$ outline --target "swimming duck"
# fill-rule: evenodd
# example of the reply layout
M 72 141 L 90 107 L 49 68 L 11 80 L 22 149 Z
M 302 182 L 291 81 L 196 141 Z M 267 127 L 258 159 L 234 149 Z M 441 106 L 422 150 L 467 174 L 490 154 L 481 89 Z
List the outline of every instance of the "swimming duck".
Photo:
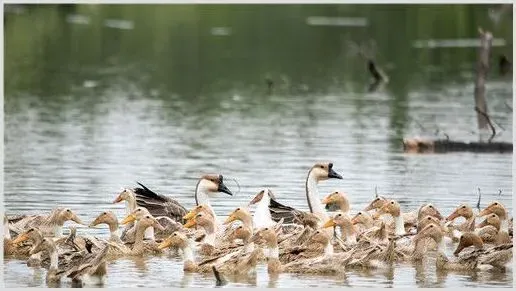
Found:
M 511 242 L 511 238 L 507 232 L 500 231 L 501 226 L 501 222 L 499 217 L 494 213 L 490 213 L 492 214 L 487 215 L 483 221 L 479 224 L 477 226 L 475 233 L 479 235 L 484 243 L 491 243 L 500 244 L 507 243 Z
M 478 214 L 479 217 L 482 217 L 492 213 L 496 214 L 499 218 L 501 223 L 500 227 L 500 231 L 503 231 L 508 232 L 509 228 L 509 219 L 507 211 L 505 207 L 499 202 L 495 201 L 491 203 Z
M 76 286 L 85 287 L 83 286 L 91 285 L 96 286 L 104 284 L 107 271 L 107 258 L 109 247 L 107 244 L 103 249 L 98 252 L 94 257 L 78 266 L 67 272 L 67 277 L 72 279 L 72 283 Z
M 314 214 L 323 222 L 328 219 L 328 215 L 321 203 L 317 188 L 317 184 L 322 181 L 330 179 L 342 179 L 342 176 L 333 170 L 333 163 L 317 163 L 309 171 L 306 179 L 305 186 L 307 200 L 310 212 Z M 269 211 L 271 211 L 272 219 L 277 222 L 283 218 L 285 223 L 295 223 L 298 219 L 299 214 L 301 211 L 295 209 L 281 204 L 274 199 L 270 199 Z
M 258 251 L 254 251 L 246 256 L 242 253 L 238 251 L 205 260 L 199 263 L 195 263 L 194 242 L 189 239 L 184 233 L 179 232 L 175 232 L 159 245 L 159 249 L 172 248 L 182 249 L 184 263 L 183 270 L 186 272 L 193 272 L 204 273 L 212 271 L 212 266 L 216 266 L 219 271 L 223 273 L 237 273 L 242 274 L 247 273 L 252 270 L 258 261 L 259 253 Z
M 452 232 L 452 237 L 454 241 L 458 241 L 462 233 L 469 230 L 471 225 L 475 223 L 475 216 L 472 209 L 469 205 L 465 204 L 460 204 L 444 221 L 448 223 L 448 227 L 450 227 Z M 464 222 L 458 225 L 449 224 L 459 217 L 463 217 L 465 220 Z
M 119 231 L 119 225 L 118 220 L 114 213 L 110 211 L 104 211 L 99 215 L 90 223 L 89 227 L 94 227 L 100 224 L 107 224 L 109 228 L 110 234 L 109 238 L 106 244 L 110 246 L 108 253 L 109 256 L 126 254 L 130 252 L 130 250 L 124 243 L 120 238 Z
M 404 219 L 401 212 L 401 208 L 398 202 L 394 200 L 388 200 L 382 207 L 378 209 L 374 216 L 374 217 L 378 218 L 380 216 L 384 214 L 388 214 L 392 216 L 394 220 L 394 235 L 398 236 L 405 235 L 406 231 L 404 225 Z
M 69 221 L 73 221 L 79 224 L 83 225 L 83 223 L 77 215 L 69 208 L 54 208 L 49 215 L 40 215 L 28 216 L 20 220 L 12 226 L 16 229 L 18 229 L 22 231 L 33 227 L 37 227 L 41 231 L 44 236 L 49 236 L 62 237 L 62 229 L 65 222 Z
M 154 240 L 146 241 L 144 243 L 144 233 L 147 228 L 151 227 L 162 230 L 164 229 L 156 219 L 149 214 L 145 215 L 138 220 L 137 216 L 135 214 L 131 214 L 122 221 L 122 224 L 132 222 L 137 220 L 135 227 L 136 227 L 135 240 L 130 253 L 132 255 L 140 256 L 144 254 L 151 253 L 162 253 L 158 246 Z
M 357 232 L 354 226 L 351 221 L 351 218 L 347 215 L 343 213 L 337 213 L 324 224 L 323 228 L 339 226 L 341 230 L 341 235 L 343 239 L 347 245 L 353 245 L 357 243 Z
M 477 261 L 479 265 L 488 265 L 495 268 L 504 268 L 512 260 L 513 254 L 513 243 L 511 242 L 490 247 L 486 247 L 482 239 L 477 233 L 468 232 L 461 235 L 457 248 L 454 252 L 454 256 L 458 257 L 460 262 L 466 263 L 465 262 Z M 474 248 L 469 251 L 465 250 L 470 247 Z
M 322 230 L 315 230 L 309 237 L 302 245 L 282 249 L 279 255 L 279 258 L 282 263 L 286 264 L 293 261 L 302 259 L 318 257 L 323 256 L 331 256 L 334 252 L 333 246 L 330 242 L 332 236 L 327 232 L 321 229 Z
M 364 208 L 363 212 L 368 212 L 374 210 L 374 217 L 375 219 L 380 216 L 379 215 L 379 210 L 388 203 L 392 200 L 390 200 L 382 196 L 378 196 L 372 201 Z M 408 229 L 409 228 L 413 227 L 417 222 L 417 218 L 421 209 L 421 208 L 418 210 L 413 210 L 415 211 L 401 213 L 401 218 L 403 218 L 404 227 Z M 395 225 L 392 226 L 395 227 Z
M 204 213 L 200 212 L 193 218 L 187 221 L 187 223 L 183 226 L 186 228 L 191 228 L 195 226 L 199 226 L 204 229 L 205 235 L 200 246 L 199 252 L 203 255 L 211 255 L 215 252 L 216 248 L 217 233 L 215 223 L 212 216 Z

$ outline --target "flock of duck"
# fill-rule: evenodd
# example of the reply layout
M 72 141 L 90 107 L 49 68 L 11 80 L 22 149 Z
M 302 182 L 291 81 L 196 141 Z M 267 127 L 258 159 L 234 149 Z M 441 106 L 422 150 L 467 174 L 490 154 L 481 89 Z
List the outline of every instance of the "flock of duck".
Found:
M 224 183 L 222 175 L 205 175 L 199 179 L 195 192 L 195 206 L 189 210 L 172 198 L 155 193 L 143 185 L 134 189 L 123 188 L 112 203 L 126 202 L 127 216 L 121 221 L 110 211 L 101 212 L 90 224 L 84 224 L 74 211 L 68 208 L 57 208 L 47 215 L 4 215 L 4 255 L 27 259 L 27 266 L 40 266 L 48 270 L 46 277 L 48 284 L 68 280 L 77 285 L 104 284 L 109 260 L 126 256 L 141 256 L 158 255 L 169 252 L 182 254 L 185 272 L 213 272 L 218 280 L 225 274 L 247 275 L 255 271 L 258 264 L 265 263 L 270 277 L 283 272 L 323 274 L 338 274 L 354 268 L 385 268 L 399 262 L 424 263 L 426 257 L 434 258 L 437 270 L 471 271 L 476 270 L 503 270 L 512 260 L 512 219 L 503 205 L 495 201 L 477 213 L 467 204 L 459 205 L 448 217 L 443 217 L 437 207 L 431 203 L 422 205 L 416 211 L 404 212 L 397 201 L 378 196 L 364 209 L 352 214 L 350 201 L 344 192 L 333 192 L 320 200 L 317 187 L 319 182 L 330 179 L 343 179 L 335 170 L 332 163 L 317 163 L 309 171 L 305 185 L 309 213 L 279 203 L 270 189 L 263 189 L 251 199 L 248 205 L 236 208 L 224 221 L 220 221 L 210 202 L 218 193 L 233 194 Z M 110 237 L 98 237 L 86 234 L 78 235 L 75 227 L 70 227 L 70 235 L 63 236 L 62 227 L 67 220 L 94 228 L 104 224 L 109 227 Z M 446 255 L 446 248 L 453 250 L 453 258 Z M 460 216 L 464 219 L 463 223 L 455 222 Z

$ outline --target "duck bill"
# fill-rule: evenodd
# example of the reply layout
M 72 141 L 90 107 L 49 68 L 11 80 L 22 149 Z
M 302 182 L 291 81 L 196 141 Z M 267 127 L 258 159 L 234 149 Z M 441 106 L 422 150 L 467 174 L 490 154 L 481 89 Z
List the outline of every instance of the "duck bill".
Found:
M 160 250 L 170 247 L 170 246 L 172 243 L 172 242 L 171 238 L 168 238 L 166 239 L 158 245 L 158 247 Z
M 88 226 L 90 228 L 92 228 L 96 226 L 101 223 L 100 219 L 98 218 L 95 219 L 95 220 L 91 222 Z
M 351 220 L 351 224 L 354 225 L 359 223 L 359 220 L 357 216 L 354 216 Z
M 331 195 L 327 195 L 329 196 L 324 197 L 322 201 L 320 202 L 323 204 L 329 204 L 333 202 L 334 202 L 334 200 L 332 196 Z
M 459 215 L 458 215 L 457 211 L 455 211 L 449 215 L 446 219 L 446 221 L 452 221 L 456 219 Z
M 217 190 L 219 192 L 225 193 L 231 196 L 233 196 L 233 194 L 226 185 L 222 182 L 220 182 Z
M 343 177 L 332 169 L 331 167 L 328 172 L 328 178 L 341 179 L 343 179 Z
M 333 219 L 329 219 L 323 226 L 323 228 L 333 227 L 337 225 L 336 224 L 334 220 Z
M 131 223 L 129 222 L 134 222 L 136 220 L 136 216 L 132 214 L 129 215 L 122 220 L 121 224 L 125 225 L 126 224 Z
M 77 223 L 77 224 L 84 225 L 85 225 L 81 220 L 76 214 L 73 214 L 71 220 Z
M 238 219 L 237 218 L 234 214 L 231 214 L 226 220 L 224 223 L 226 225 Z
M 113 202 L 113 204 L 122 202 L 124 200 L 121 195 L 119 195 L 113 200 L 112 204 Z
M 185 228 L 191 228 L 195 226 L 196 226 L 196 222 L 195 219 L 191 219 L 187 221 L 184 225 Z
M 486 208 L 481 211 L 480 212 L 478 215 L 478 217 L 482 217 L 487 215 L 491 213 L 490 209 L 488 208 Z
M 192 210 L 190 211 L 185 215 L 183 216 L 183 220 L 189 220 L 193 218 L 193 217 L 198 213 L 193 210 Z
M 29 235 L 27 234 L 23 234 L 19 235 L 16 239 L 12 241 L 12 244 L 17 244 L 25 241 L 29 239 Z
M 476 226 L 478 227 L 476 228 L 481 228 L 488 225 L 487 219 L 484 220 Z

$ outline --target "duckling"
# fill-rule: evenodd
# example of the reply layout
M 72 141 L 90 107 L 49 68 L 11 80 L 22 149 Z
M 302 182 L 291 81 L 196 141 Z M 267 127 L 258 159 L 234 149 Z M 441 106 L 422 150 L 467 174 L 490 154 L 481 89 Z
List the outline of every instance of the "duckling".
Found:
M 159 249 L 172 248 L 182 249 L 184 263 L 183 270 L 186 272 L 193 272 L 204 273 L 212 271 L 212 266 L 214 266 L 222 273 L 237 273 L 242 274 L 250 272 L 258 261 L 259 251 L 254 251 L 250 254 L 246 256 L 242 256 L 242 253 L 238 251 L 206 260 L 202 262 L 198 263 L 195 262 L 195 258 L 193 241 L 189 240 L 185 233 L 175 232 L 159 245 Z
M 65 222 L 69 221 L 73 221 L 79 224 L 83 225 L 83 224 L 79 217 L 69 208 L 54 208 L 49 215 L 42 215 L 28 216 L 15 223 L 14 227 L 23 231 L 32 227 L 37 227 L 41 231 L 44 236 L 61 237 L 62 235 L 62 229 Z
M 154 240 L 146 241 L 144 243 L 144 233 L 147 228 L 152 227 L 162 230 L 165 229 L 159 223 L 156 219 L 149 214 L 147 214 L 137 221 L 135 227 L 136 227 L 135 240 L 131 250 L 130 255 L 141 256 L 148 253 L 161 253 L 161 249 L 158 248 L 158 246 Z M 122 225 L 123 224 L 138 220 L 135 214 L 131 214 L 122 221 Z
M 349 214 L 350 208 L 350 203 L 345 193 L 337 191 L 335 191 L 328 195 L 322 200 L 322 204 L 328 205 L 329 204 L 335 204 L 341 212 L 345 214 Z

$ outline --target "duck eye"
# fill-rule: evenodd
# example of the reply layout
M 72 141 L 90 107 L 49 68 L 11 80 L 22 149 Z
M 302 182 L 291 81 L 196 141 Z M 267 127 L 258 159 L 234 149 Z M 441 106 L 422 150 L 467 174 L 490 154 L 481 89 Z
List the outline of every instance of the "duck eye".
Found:
M 68 212 L 71 212 L 71 210 L 69 209 L 65 210 Z
M 150 218 L 150 216 L 145 216 L 145 218 Z
M 240 211 L 240 208 L 237 208 L 236 211 Z
M 267 231 L 270 229 L 268 228 L 263 229 L 266 231 Z
M 137 212 L 141 211 L 141 209 L 137 209 Z
M 465 206 L 460 207 L 463 208 L 463 209 L 467 207 Z
M 391 201 L 391 204 L 394 204 L 394 201 Z
M 107 215 L 107 212 L 103 212 L 103 215 Z
M 363 213 L 361 212 L 356 213 L 359 215 L 360 215 Z
M 494 205 L 498 205 L 499 204 L 495 202 Z
M 173 236 L 177 236 L 177 233 L 174 233 Z

